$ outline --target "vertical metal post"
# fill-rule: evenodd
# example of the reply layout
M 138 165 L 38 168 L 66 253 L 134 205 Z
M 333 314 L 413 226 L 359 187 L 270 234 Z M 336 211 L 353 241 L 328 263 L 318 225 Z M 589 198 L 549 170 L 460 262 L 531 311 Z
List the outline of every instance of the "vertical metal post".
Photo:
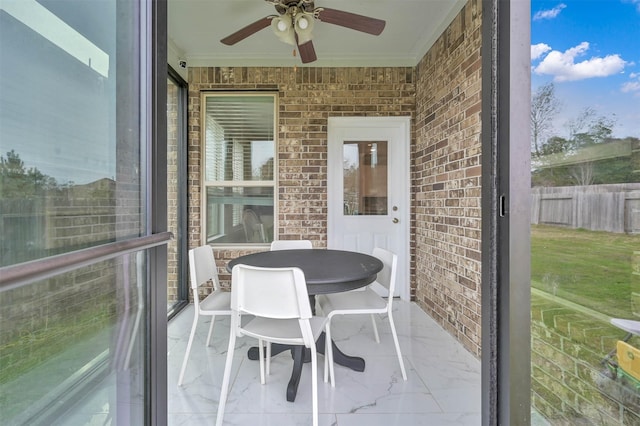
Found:
M 483 189 L 482 296 L 483 300 L 482 321 L 482 391 L 483 425 L 530 425 L 531 396 L 530 361 L 530 153 L 529 145 L 530 93 L 530 4 L 528 0 L 483 0 L 483 108 L 482 117 Z
M 150 11 L 147 29 L 150 33 L 150 51 L 148 68 L 150 79 L 150 91 L 147 101 L 149 116 L 148 123 L 147 142 L 150 148 L 149 173 L 151 188 L 150 198 L 148 202 L 148 211 L 151 234 L 167 231 L 167 94 L 167 0 L 149 0 L 148 6 Z M 147 393 L 148 397 L 146 425 L 163 426 L 167 424 L 167 248 L 165 244 L 149 251 L 149 275 L 147 292 L 148 312 L 147 370 L 148 386 Z

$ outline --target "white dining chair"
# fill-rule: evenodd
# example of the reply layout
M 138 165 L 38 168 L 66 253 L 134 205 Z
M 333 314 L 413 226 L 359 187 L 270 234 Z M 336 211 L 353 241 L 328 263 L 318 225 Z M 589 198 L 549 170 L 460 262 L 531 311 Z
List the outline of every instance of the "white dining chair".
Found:
M 266 242 L 266 236 L 265 232 L 264 225 L 259 218 L 257 214 L 254 210 L 250 209 L 245 209 L 243 212 L 242 223 L 244 230 L 245 234 L 246 242 L 251 243 L 257 242 L 258 243 L 262 243 Z
M 311 249 L 313 248 L 312 244 L 310 240 L 273 240 L 270 246 L 270 251 L 284 250 L 305 249 Z M 269 375 L 270 369 L 271 349 L 271 345 L 267 343 L 266 369 L 267 375 Z
M 231 315 L 231 309 L 230 305 L 231 293 L 220 289 L 219 280 L 212 246 L 204 245 L 188 251 L 189 265 L 190 285 L 192 290 L 194 303 L 194 318 L 187 346 L 178 381 L 178 386 L 182 385 L 187 364 L 193 342 L 198 321 L 200 316 L 211 316 L 211 321 L 205 346 L 209 346 L 216 316 L 221 315 Z M 213 285 L 213 292 L 200 301 L 199 288 L 203 285 L 209 283 L 210 281 Z
M 312 315 L 304 274 L 300 268 L 264 268 L 238 264 L 232 268 L 231 326 L 228 350 L 222 384 L 216 424 L 222 426 L 228 391 L 236 337 L 249 336 L 258 339 L 259 358 L 262 362 L 264 357 L 263 342 L 293 345 L 303 345 L 310 349 L 311 357 L 313 426 L 318 426 L 317 358 L 316 349 L 316 341 L 324 329 L 327 318 Z M 265 383 L 264 363 L 260 362 L 261 384 Z M 241 317 L 246 314 L 255 316 L 243 326 Z
M 326 341 L 331 342 L 331 319 L 338 315 L 354 315 L 371 314 L 376 340 L 379 344 L 379 338 L 373 314 L 387 314 L 403 379 L 407 380 L 405 368 L 400 348 L 392 313 L 392 304 L 395 287 L 397 266 L 397 254 L 381 248 L 374 248 L 372 255 L 381 260 L 384 268 L 377 275 L 376 282 L 386 288 L 389 296 L 385 299 L 375 292 L 369 284 L 364 290 L 320 295 L 316 296 L 316 301 L 322 312 L 328 319 L 326 326 Z M 327 375 L 331 375 L 331 385 L 335 387 L 335 382 L 332 345 L 328 345 L 327 354 L 325 361 L 324 382 L 328 380 Z
M 313 246 L 310 240 L 276 240 L 271 242 L 270 251 L 280 250 L 303 249 L 312 249 Z

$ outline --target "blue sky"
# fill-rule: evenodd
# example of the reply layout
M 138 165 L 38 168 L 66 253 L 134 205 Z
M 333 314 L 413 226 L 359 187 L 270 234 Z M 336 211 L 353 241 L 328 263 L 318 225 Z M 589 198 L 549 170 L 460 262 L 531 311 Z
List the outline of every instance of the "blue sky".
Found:
M 561 109 L 554 123 L 554 135 L 567 136 L 566 122 L 576 118 L 585 107 L 592 107 L 600 116 L 615 117 L 614 136 L 620 137 L 631 136 L 640 137 L 640 0 L 575 0 L 545 1 L 531 0 L 531 25 L 532 91 L 549 82 L 554 82 L 556 96 L 561 103 Z

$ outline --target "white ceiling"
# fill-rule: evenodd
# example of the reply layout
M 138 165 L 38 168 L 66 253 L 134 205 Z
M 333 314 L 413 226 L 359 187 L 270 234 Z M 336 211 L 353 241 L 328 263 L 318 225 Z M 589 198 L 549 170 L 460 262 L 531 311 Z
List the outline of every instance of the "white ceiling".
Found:
M 466 0 L 315 0 L 315 6 L 337 9 L 385 20 L 387 25 L 381 35 L 374 36 L 331 24 L 317 21 L 313 33 L 313 41 L 318 60 L 306 66 L 415 66 L 422 57 L 465 4 Z M 186 61 L 188 66 L 302 66 L 299 56 L 292 56 L 293 47 L 278 40 L 268 27 L 232 46 L 221 44 L 220 39 L 263 17 L 276 14 L 274 7 L 263 0 L 168 0 L 168 18 L 169 56 Z

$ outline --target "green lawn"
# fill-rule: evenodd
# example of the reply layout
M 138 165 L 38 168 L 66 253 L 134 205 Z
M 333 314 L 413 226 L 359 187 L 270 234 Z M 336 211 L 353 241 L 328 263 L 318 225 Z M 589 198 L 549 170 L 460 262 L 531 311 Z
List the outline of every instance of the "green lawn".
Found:
M 532 286 L 613 317 L 632 317 L 631 291 L 640 293 L 640 275 L 634 275 L 632 265 L 634 251 L 640 252 L 640 236 L 540 225 L 534 225 L 531 232 L 531 266 Z M 635 261 L 640 262 L 640 255 Z

